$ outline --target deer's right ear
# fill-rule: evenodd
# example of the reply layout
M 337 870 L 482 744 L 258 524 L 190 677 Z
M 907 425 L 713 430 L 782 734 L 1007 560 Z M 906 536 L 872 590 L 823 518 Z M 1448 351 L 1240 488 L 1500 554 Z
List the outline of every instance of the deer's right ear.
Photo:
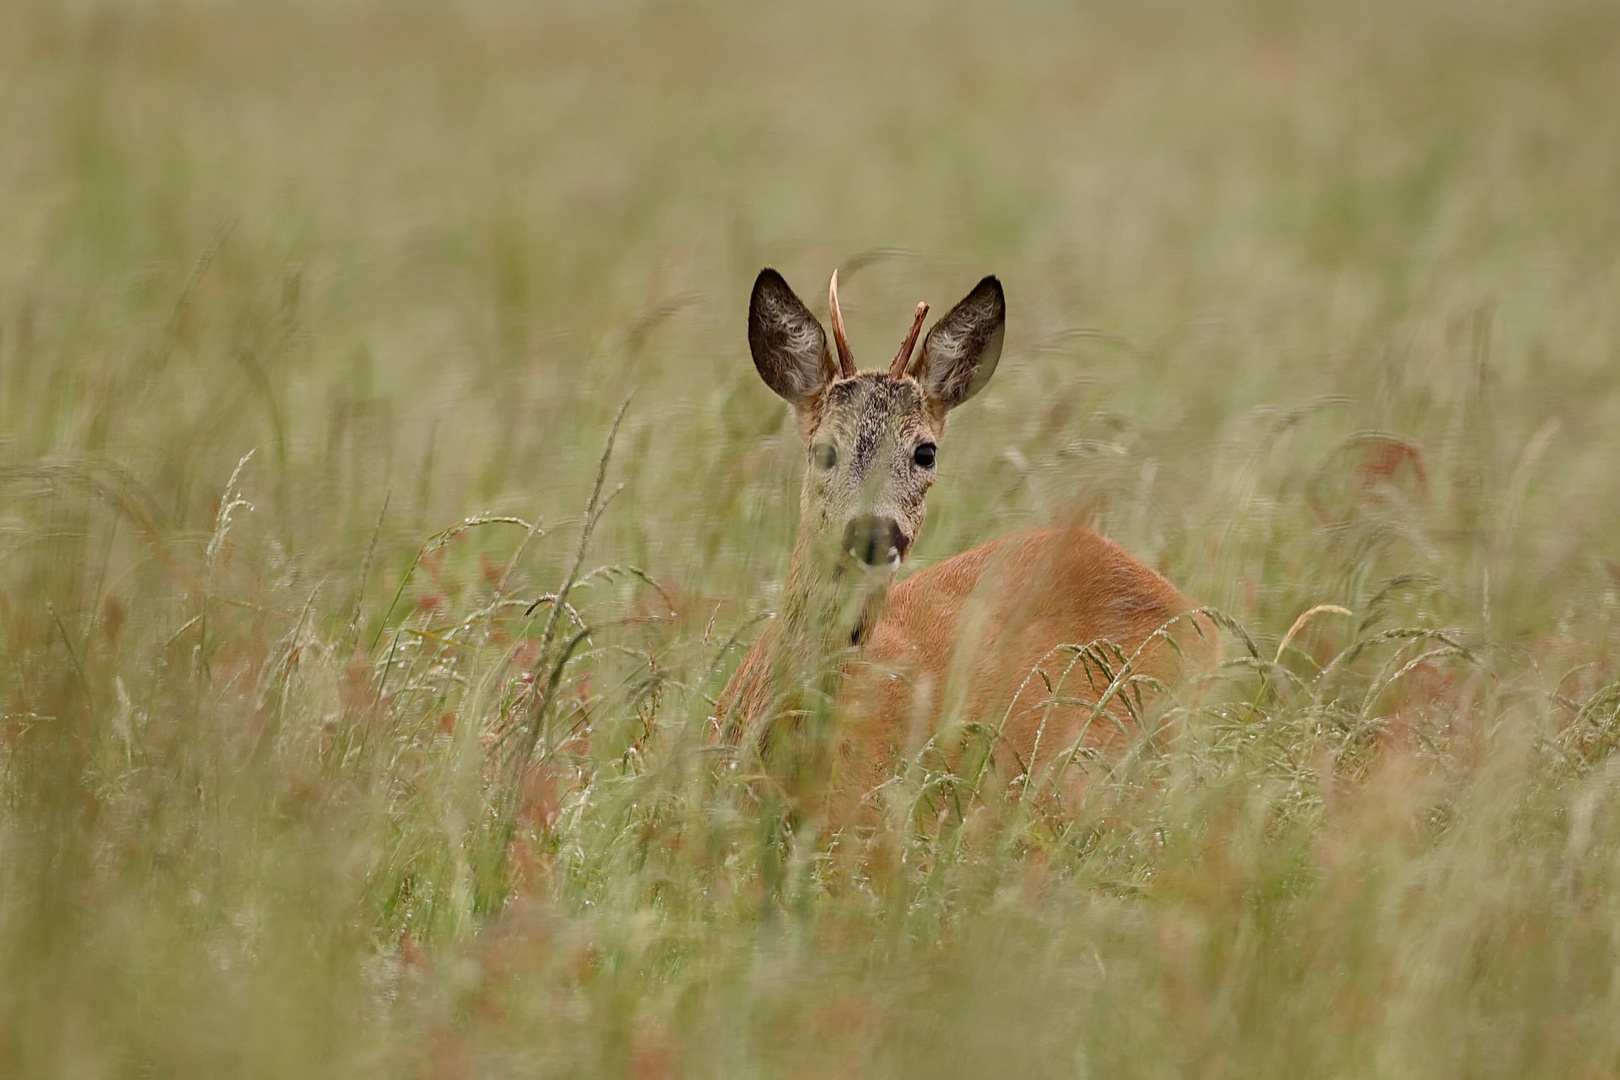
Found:
M 921 351 L 908 370 L 946 410 L 954 409 L 981 390 L 994 372 L 1001 354 L 1005 325 L 1005 302 L 1002 288 L 995 276 L 987 276 L 960 302 L 928 332 Z
M 766 268 L 759 273 L 753 288 L 749 311 L 748 339 L 756 370 L 770 388 L 796 408 L 803 406 L 835 379 L 839 370 L 828 344 L 827 336 L 819 322 L 774 269 Z

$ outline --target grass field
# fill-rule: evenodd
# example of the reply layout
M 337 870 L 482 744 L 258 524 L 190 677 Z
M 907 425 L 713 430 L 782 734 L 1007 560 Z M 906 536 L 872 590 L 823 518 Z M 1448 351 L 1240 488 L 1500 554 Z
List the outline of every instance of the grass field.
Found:
M 1620 243 L 1620 7 L 1594 0 L 887 3 L 457 3 L 14 0 L 0 10 L 0 1073 L 10 1077 L 1612 1077 L 1620 1069 Z M 702 720 L 780 590 L 793 540 L 802 456 L 785 409 L 753 373 L 744 334 L 748 286 L 767 263 L 813 299 L 836 265 L 857 356 L 884 364 L 919 298 L 941 310 L 992 271 L 1009 296 L 1007 351 L 993 383 L 952 421 L 916 565 L 1035 524 L 1090 523 L 1235 620 L 1223 666 L 1164 707 L 1174 738 L 1099 762 L 1081 805 L 1001 801 L 909 762 L 880 828 L 832 837 L 771 819 L 704 746 Z M 960 812 L 905 814 L 941 789 Z

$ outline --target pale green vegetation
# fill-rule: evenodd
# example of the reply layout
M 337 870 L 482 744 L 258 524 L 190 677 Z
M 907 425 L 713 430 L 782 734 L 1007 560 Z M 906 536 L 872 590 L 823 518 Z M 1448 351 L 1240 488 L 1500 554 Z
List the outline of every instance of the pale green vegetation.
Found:
M 10 1077 L 803 1076 L 1600 1077 L 1620 1072 L 1620 682 L 1620 7 L 1595 1 L 852 4 L 15 2 L 0 8 L 0 1074 Z M 919 760 L 893 787 L 886 825 L 861 835 L 787 834 L 705 750 L 701 722 L 787 568 L 802 457 L 783 408 L 753 374 L 743 333 L 749 283 L 769 263 L 814 299 L 836 265 L 858 357 L 886 364 L 919 298 L 943 308 L 989 271 L 1007 286 L 1007 354 L 991 386 L 952 422 L 917 559 L 924 564 L 1017 527 L 1083 520 L 1110 534 L 1248 631 L 1225 641 L 1229 663 L 1162 713 L 1174 737 L 1093 771 L 1082 805 L 983 798 Z M 570 578 L 611 420 L 627 398 L 595 530 Z M 948 794 L 944 816 L 903 812 L 924 785 Z M 542 599 L 573 580 L 568 612 Z

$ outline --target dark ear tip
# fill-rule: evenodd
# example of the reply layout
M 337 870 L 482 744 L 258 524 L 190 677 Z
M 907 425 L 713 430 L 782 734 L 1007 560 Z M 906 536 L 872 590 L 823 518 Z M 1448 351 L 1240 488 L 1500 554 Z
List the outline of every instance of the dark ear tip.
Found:
M 992 274 L 985 277 L 974 287 L 973 294 L 990 293 L 1004 304 L 1004 292 L 997 276 Z
M 750 294 L 750 318 L 751 322 L 760 310 L 761 306 L 785 295 L 792 296 L 792 291 L 781 274 L 771 267 L 764 267 L 757 276 Z

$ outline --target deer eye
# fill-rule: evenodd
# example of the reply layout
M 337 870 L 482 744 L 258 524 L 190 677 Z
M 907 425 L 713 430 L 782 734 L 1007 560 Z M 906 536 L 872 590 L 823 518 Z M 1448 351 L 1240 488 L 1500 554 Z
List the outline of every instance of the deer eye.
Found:
M 837 461 L 837 452 L 835 447 L 828 443 L 821 443 L 815 445 L 812 449 L 813 460 L 819 469 L 830 470 L 835 466 Z
M 914 449 L 913 459 L 918 467 L 926 469 L 934 468 L 936 455 L 936 445 L 932 443 L 922 443 Z

